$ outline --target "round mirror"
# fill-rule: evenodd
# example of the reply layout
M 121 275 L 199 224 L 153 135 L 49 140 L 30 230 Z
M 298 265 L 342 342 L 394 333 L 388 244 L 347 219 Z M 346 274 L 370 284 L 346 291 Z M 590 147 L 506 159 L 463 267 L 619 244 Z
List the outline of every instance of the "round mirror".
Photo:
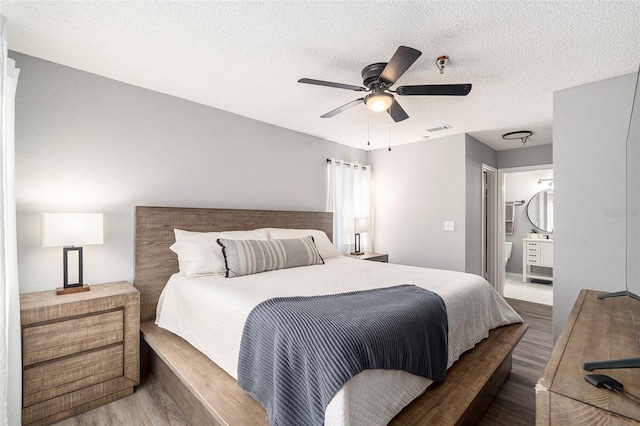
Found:
M 527 214 L 530 221 L 536 228 L 546 232 L 553 232 L 553 189 L 547 189 L 535 194 L 530 200 L 527 207 Z

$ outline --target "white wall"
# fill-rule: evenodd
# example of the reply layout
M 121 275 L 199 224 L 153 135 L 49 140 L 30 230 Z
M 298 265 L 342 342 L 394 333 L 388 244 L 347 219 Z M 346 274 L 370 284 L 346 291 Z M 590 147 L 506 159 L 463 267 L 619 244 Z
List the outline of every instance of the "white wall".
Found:
M 408 265 L 465 271 L 465 135 L 461 134 L 393 147 L 391 153 L 385 149 L 370 151 L 369 156 L 374 176 L 374 251 L 389 253 L 390 262 Z M 455 221 L 455 231 L 443 231 L 444 221 Z
M 630 74 L 560 91 L 554 93 L 554 121 L 553 136 L 555 225 L 554 240 L 554 335 L 556 339 L 564 324 L 580 290 L 584 288 L 608 291 L 617 291 L 625 289 L 625 229 L 624 214 L 611 214 L 625 211 L 625 145 L 636 78 L 636 74 Z
M 481 245 L 482 173 L 482 163 L 496 167 L 496 151 L 469 135 L 460 134 L 393 147 L 391 153 L 385 149 L 369 152 L 369 158 L 373 168 L 375 191 L 374 204 L 375 225 L 374 250 L 388 254 L 391 262 L 410 265 L 467 272 L 482 275 Z M 455 221 L 455 231 L 444 231 L 444 221 Z
M 10 52 L 21 72 L 16 99 L 16 165 L 18 224 L 18 247 L 21 293 L 52 289 L 62 284 L 62 248 L 41 248 L 40 233 L 40 213 L 45 212 L 105 212 L 105 245 L 84 247 L 85 282 L 90 284 L 115 280 L 133 280 L 134 205 L 148 205 L 326 211 L 326 158 L 333 156 L 354 162 L 365 162 L 366 152 L 263 123 L 216 109 L 126 84 L 17 53 Z

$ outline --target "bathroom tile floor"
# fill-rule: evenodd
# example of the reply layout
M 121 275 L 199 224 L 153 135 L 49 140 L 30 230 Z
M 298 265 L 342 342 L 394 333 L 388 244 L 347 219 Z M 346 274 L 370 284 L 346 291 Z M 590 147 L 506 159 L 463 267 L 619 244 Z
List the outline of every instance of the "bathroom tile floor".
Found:
M 505 281 L 504 296 L 510 298 L 548 305 L 553 305 L 553 289 L 552 284 L 541 284 L 528 282 L 523 284 L 522 279 L 522 275 L 513 273 L 505 272 Z

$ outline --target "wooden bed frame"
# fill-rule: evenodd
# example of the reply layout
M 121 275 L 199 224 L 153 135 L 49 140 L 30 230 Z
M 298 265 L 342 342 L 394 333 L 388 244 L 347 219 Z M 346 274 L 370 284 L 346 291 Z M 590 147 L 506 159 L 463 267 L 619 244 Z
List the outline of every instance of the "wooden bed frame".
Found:
M 170 275 L 178 271 L 177 256 L 168 248 L 174 241 L 174 228 L 204 232 L 232 230 L 248 230 L 267 227 L 323 230 L 332 239 L 333 213 L 160 207 L 136 207 L 135 266 L 135 286 L 140 292 L 142 346 L 141 365 L 151 371 L 193 425 L 207 424 L 220 425 L 268 425 L 265 412 L 261 405 L 241 389 L 231 376 L 181 338 L 156 326 L 154 322 L 158 298 Z M 464 354 L 448 371 L 446 381 L 431 387 L 399 413 L 390 424 L 395 425 L 452 425 L 475 424 L 482 416 L 511 371 L 512 351 L 527 330 L 527 324 L 515 324 L 491 330 L 489 337 Z

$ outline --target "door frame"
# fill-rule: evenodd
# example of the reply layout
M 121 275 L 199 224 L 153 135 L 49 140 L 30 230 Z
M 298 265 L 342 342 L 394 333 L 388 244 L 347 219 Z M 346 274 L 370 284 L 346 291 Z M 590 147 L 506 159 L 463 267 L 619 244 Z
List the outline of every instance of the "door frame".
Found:
M 497 211 L 498 203 L 498 169 L 483 163 L 482 166 L 482 199 L 481 242 L 482 276 L 498 291 L 498 270 L 500 257 L 498 255 L 498 233 L 497 229 L 498 219 Z

